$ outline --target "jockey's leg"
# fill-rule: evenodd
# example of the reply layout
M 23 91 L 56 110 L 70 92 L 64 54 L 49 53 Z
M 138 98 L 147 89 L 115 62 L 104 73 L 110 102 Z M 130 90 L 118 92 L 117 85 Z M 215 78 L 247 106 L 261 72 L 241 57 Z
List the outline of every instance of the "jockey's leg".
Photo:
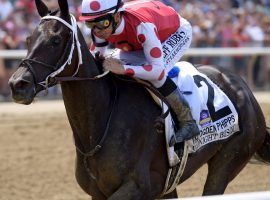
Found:
M 167 78 L 165 82 L 158 90 L 165 96 L 169 103 L 171 107 L 177 116 L 177 118 L 179 125 L 179 129 L 176 133 L 174 138 L 173 136 L 171 140 L 170 141 L 170 146 L 172 146 L 176 144 L 174 143 L 184 142 L 182 141 L 188 140 L 195 136 L 199 135 L 199 130 L 195 120 L 192 117 L 190 108 L 182 93 L 180 91 L 175 83 L 168 77 Z

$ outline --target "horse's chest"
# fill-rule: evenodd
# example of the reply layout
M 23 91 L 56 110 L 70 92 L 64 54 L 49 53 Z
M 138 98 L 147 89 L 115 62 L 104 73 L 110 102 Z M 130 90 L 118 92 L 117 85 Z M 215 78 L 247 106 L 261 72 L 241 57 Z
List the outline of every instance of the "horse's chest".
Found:
M 83 169 L 76 173 L 80 173 L 80 177 L 88 177 L 87 183 L 86 182 L 85 180 L 82 180 L 83 184 L 87 184 L 87 188 L 92 191 L 88 191 L 88 193 L 92 194 L 96 192 L 97 191 L 93 191 L 93 187 L 94 189 L 99 191 L 104 195 L 108 197 L 109 196 L 118 188 L 122 181 L 123 174 L 122 173 L 120 169 L 118 164 L 109 159 L 106 161 L 102 160 L 98 160 L 92 159 L 94 160 L 88 160 L 88 162 L 87 163 L 82 160 L 81 160 L 80 164 L 82 168 Z M 78 183 L 80 180 L 77 179 Z M 80 182 L 79 185 L 81 185 Z

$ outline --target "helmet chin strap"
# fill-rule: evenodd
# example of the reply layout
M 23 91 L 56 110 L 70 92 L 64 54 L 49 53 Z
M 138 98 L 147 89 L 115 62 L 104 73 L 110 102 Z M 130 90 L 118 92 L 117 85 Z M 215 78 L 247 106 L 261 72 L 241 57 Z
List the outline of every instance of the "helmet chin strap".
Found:
M 118 0 L 117 3 L 116 9 L 115 10 L 113 14 L 112 28 L 113 28 L 112 34 L 114 34 L 116 30 L 117 26 L 117 24 L 114 17 L 115 15 L 118 11 L 121 5 L 122 1 L 120 0 Z
M 113 31 L 112 29 L 112 34 L 114 34 L 117 28 L 117 24 L 115 20 L 114 15 L 112 21 L 112 25 Z

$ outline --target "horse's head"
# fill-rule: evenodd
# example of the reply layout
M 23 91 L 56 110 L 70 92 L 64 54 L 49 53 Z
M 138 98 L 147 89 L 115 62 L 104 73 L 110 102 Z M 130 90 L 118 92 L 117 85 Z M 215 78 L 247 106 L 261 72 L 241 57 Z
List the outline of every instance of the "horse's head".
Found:
M 78 38 L 76 21 L 74 17 L 69 14 L 69 12 L 67 0 L 58 0 L 60 10 L 50 13 L 46 5 L 40 0 L 35 0 L 36 6 L 39 14 L 42 18 L 40 23 L 31 35 L 27 39 L 27 55 L 25 59 L 23 59 L 15 73 L 12 76 L 9 81 L 12 92 L 13 99 L 18 103 L 27 104 L 31 103 L 38 92 L 56 84 L 53 78 L 58 75 L 63 76 L 71 76 L 77 73 L 79 65 L 81 62 L 81 53 L 80 44 Z M 75 62 L 79 64 L 75 67 L 66 67 Z M 77 53 L 73 53 L 76 51 L 77 49 Z

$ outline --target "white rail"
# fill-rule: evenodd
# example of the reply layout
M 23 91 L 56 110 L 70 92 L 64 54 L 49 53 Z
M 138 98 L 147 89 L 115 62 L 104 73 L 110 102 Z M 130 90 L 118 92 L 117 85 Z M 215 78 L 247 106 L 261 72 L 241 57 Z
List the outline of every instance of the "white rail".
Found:
M 244 55 L 248 56 L 255 55 L 270 55 L 270 47 L 243 47 L 239 48 L 190 48 L 185 55 L 188 56 L 225 56 Z M 26 55 L 26 50 L 0 50 L 0 57 L 17 59 L 24 58 Z
M 270 55 L 270 47 L 242 47 L 240 48 L 193 48 L 189 49 L 186 55 L 189 56 L 225 56 L 244 55 L 248 56 L 255 55 Z
M 185 55 L 185 56 L 190 57 L 188 56 L 201 57 L 207 57 L 230 56 L 234 56 L 241 55 L 250 56 L 251 59 L 247 65 L 247 82 L 249 86 L 253 89 L 254 85 L 252 76 L 254 64 L 256 60 L 256 57 L 260 55 L 270 55 L 270 47 L 242 47 L 240 48 L 190 48 Z M 0 58 L 2 58 L 20 59 L 25 57 L 27 52 L 26 50 L 0 50 Z
M 0 58 L 4 58 L 19 59 L 24 58 L 26 56 L 27 52 L 26 50 L 0 50 Z
M 201 197 L 185 198 L 179 199 L 181 200 L 270 200 L 270 191 L 266 191 L 264 192 L 260 192 L 242 193 L 235 194 L 219 195 L 209 196 Z

